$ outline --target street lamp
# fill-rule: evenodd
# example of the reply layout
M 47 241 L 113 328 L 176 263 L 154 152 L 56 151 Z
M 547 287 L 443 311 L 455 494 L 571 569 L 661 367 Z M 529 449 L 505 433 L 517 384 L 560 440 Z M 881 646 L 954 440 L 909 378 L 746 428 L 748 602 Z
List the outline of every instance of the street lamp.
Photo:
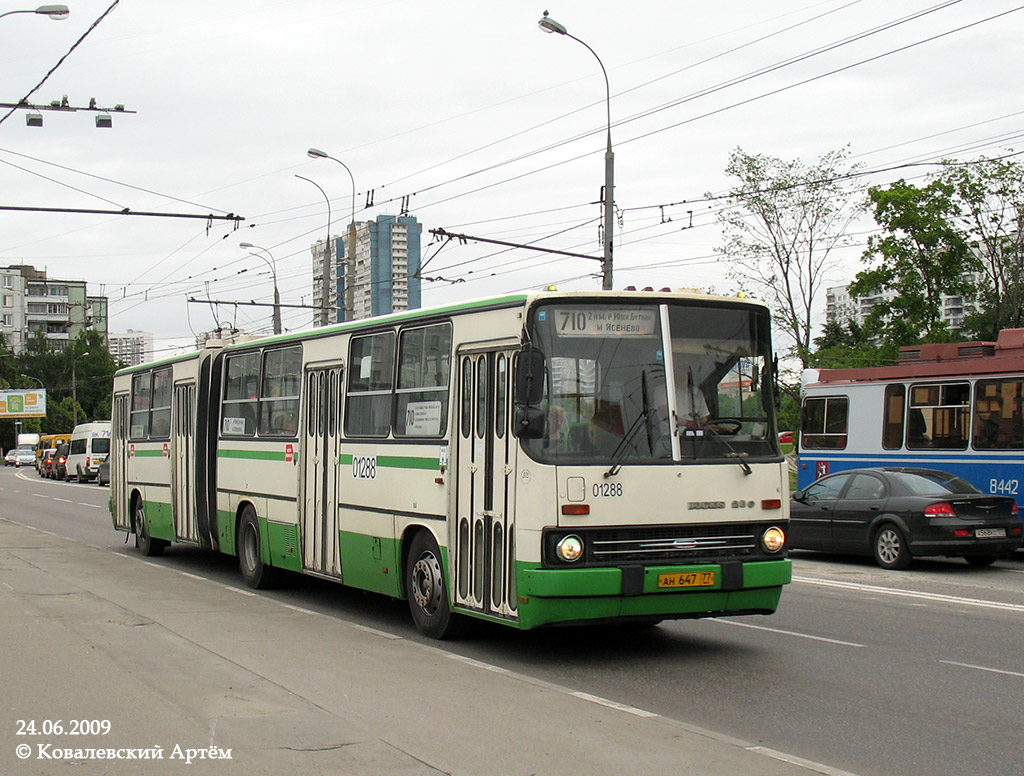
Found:
M 272 254 L 267 249 L 260 247 L 248 242 L 243 242 L 238 246 L 243 249 L 251 249 L 261 251 L 267 254 L 270 260 L 256 253 L 249 253 L 267 263 L 271 270 L 272 274 L 274 293 L 273 323 L 274 335 L 282 334 L 280 306 L 280 299 L 277 280 L 276 269 L 276 262 Z
M 76 363 L 78 359 L 89 355 L 89 351 L 85 351 L 77 355 L 72 357 L 72 387 L 73 409 L 73 426 L 77 426 L 77 408 L 78 410 L 77 395 L 76 368 Z
M 69 8 L 65 5 L 61 4 L 52 4 L 50 5 L 42 5 L 35 9 L 17 10 L 0 13 L 0 18 L 11 15 L 18 14 L 32 14 L 45 15 L 54 20 L 64 20 L 69 16 L 70 12 Z
M 345 305 L 346 319 L 354 318 L 354 310 L 355 296 L 354 292 L 355 276 L 356 233 L 355 214 L 356 190 L 353 174 L 345 163 L 321 150 L 310 147 L 307 152 L 308 157 L 316 159 L 332 159 L 341 165 L 349 175 L 352 187 L 351 214 L 349 229 L 349 241 L 348 256 L 345 265 Z
M 544 32 L 562 35 L 577 41 L 593 54 L 600 66 L 606 82 L 607 140 L 605 159 L 604 214 L 604 250 L 602 264 L 602 290 L 612 290 L 614 206 L 613 190 L 614 180 L 614 159 L 611 136 L 610 91 L 610 86 L 606 70 L 600 58 L 592 48 L 582 40 L 568 33 L 565 26 L 550 18 L 546 10 L 538 24 Z
M 328 215 L 327 226 L 327 236 L 324 253 L 321 276 L 321 294 L 320 325 L 324 326 L 329 323 L 327 306 L 329 297 L 330 283 L 330 262 L 331 250 L 330 246 L 331 222 L 331 210 L 329 197 L 319 184 L 308 178 L 296 174 L 294 177 L 307 181 L 316 187 L 323 195 L 327 204 Z
M 41 389 L 45 390 L 45 386 L 42 380 L 36 377 L 22 373 L 21 373 L 20 377 L 25 377 L 36 381 Z

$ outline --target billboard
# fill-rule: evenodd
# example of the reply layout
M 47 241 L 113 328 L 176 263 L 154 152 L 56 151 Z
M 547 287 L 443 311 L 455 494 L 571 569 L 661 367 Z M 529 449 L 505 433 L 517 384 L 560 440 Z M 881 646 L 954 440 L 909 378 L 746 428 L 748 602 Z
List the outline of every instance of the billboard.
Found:
M 0 419 L 6 418 L 46 417 L 46 389 L 32 389 L 30 390 L 6 390 L 0 391 Z

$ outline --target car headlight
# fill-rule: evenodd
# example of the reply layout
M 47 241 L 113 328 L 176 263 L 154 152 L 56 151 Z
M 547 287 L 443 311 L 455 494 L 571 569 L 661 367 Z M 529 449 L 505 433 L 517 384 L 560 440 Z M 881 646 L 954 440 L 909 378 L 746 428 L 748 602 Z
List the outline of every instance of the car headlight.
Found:
M 784 547 L 786 538 L 783 529 L 777 526 L 772 526 L 766 530 L 762 536 L 762 544 L 765 550 L 770 553 L 777 553 Z
M 563 561 L 571 563 L 577 561 L 583 554 L 584 547 L 583 542 L 577 535 L 572 534 L 564 537 L 557 543 L 555 548 L 557 556 Z

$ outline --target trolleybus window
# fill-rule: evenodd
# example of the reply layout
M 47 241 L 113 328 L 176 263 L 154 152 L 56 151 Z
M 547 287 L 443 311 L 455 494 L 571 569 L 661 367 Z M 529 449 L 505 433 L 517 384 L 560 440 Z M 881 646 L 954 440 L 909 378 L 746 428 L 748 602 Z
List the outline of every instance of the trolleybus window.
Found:
M 904 433 L 904 416 L 906 396 L 906 387 L 902 384 L 893 384 L 886 386 L 885 392 L 883 440 L 883 449 L 897 449 L 902 446 Z
M 976 449 L 992 450 L 997 449 L 1024 449 L 1024 379 L 1018 377 L 995 380 L 979 380 L 975 387 L 975 396 L 973 444 Z
M 345 431 L 348 436 L 386 437 L 390 432 L 394 363 L 395 336 L 392 331 L 362 337 L 352 337 L 350 348 L 348 391 L 345 418 Z
M 802 424 L 800 442 L 802 449 L 845 449 L 847 443 L 848 421 L 848 406 L 849 402 L 847 397 L 827 397 L 823 398 L 810 398 L 804 401 L 802 413 Z
M 965 383 L 911 385 L 907 427 L 907 448 L 912 449 L 967 449 L 970 394 L 970 385 Z

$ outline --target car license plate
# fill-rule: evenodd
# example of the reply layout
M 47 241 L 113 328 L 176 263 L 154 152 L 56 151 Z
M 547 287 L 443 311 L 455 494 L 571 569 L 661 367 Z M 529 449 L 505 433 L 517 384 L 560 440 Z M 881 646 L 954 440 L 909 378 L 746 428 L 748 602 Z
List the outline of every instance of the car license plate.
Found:
M 975 533 L 977 538 L 1005 538 L 1006 534 L 1005 528 L 978 528 Z
M 704 572 L 694 572 L 662 574 L 658 575 L 658 588 L 705 587 L 714 586 L 715 582 L 716 573 L 712 571 L 706 571 Z

